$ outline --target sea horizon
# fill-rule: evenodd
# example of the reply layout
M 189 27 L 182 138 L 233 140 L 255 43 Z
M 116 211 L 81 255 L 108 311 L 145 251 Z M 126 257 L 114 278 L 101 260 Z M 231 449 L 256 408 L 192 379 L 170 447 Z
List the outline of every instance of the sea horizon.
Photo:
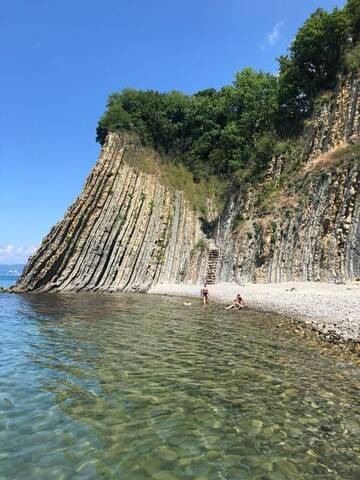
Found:
M 15 284 L 20 274 L 15 274 L 17 275 L 11 274 L 0 274 L 0 288 L 7 288 Z

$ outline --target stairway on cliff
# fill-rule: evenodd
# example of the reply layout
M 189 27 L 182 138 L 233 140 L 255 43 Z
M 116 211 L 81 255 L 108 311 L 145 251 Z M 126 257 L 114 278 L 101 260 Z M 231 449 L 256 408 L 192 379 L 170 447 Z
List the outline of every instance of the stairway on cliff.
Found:
M 219 256 L 219 250 L 216 248 L 211 248 L 209 251 L 208 261 L 206 274 L 205 283 L 211 285 L 215 283 L 216 273 Z

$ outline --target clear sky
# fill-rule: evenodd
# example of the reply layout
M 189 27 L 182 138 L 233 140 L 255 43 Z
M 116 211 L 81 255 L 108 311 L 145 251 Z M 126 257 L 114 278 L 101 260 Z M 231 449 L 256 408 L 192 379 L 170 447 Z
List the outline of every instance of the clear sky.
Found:
M 0 89 L 0 201 L 0 263 L 23 262 L 80 192 L 85 179 L 98 155 L 99 147 L 95 142 L 96 123 L 104 110 L 108 94 L 126 87 L 165 90 L 175 89 L 190 93 L 208 87 L 220 87 L 231 82 L 235 72 L 247 66 L 272 72 L 277 70 L 276 57 L 284 53 L 299 27 L 312 11 L 319 7 L 327 9 L 345 4 L 342 0 L 87 0 L 0 0 L 0 46 L 1 64 Z

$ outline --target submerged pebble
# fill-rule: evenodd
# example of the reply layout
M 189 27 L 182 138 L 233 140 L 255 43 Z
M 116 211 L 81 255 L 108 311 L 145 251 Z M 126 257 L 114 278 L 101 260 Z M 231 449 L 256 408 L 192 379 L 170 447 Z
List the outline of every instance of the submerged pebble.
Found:
M 353 480 L 360 477 L 358 437 L 360 433 L 358 390 L 360 374 L 348 358 L 324 351 L 311 340 L 277 328 L 277 320 L 271 315 L 248 311 L 242 313 L 241 322 L 216 307 L 206 310 L 194 303 L 190 309 L 175 298 L 161 299 L 147 296 L 67 294 L 11 297 L 12 304 L 1 304 L 0 373 L 0 409 L 1 477 L 23 480 L 47 479 L 106 480 L 111 479 L 154 480 L 287 480 L 300 479 Z

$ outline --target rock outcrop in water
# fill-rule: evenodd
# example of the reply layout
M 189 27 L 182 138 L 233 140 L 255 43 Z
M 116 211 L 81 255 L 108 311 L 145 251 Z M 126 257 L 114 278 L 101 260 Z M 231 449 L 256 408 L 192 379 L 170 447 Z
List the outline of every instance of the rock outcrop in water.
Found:
M 110 134 L 101 152 L 100 158 L 87 180 L 82 193 L 66 213 L 64 217 L 46 236 L 37 252 L 30 259 L 14 290 L 19 291 L 80 290 L 121 291 L 146 291 L 153 283 L 158 281 L 195 282 L 204 275 L 205 259 L 196 244 L 204 237 L 196 214 L 191 209 L 182 192 L 173 192 L 159 182 L 157 175 L 140 172 L 131 165 L 131 157 L 137 154 L 138 146 L 129 138 L 115 134 Z
M 296 174 L 291 175 L 292 165 L 284 155 L 273 159 L 267 182 L 277 186 L 285 169 L 290 170 L 288 185 L 279 188 L 275 208 L 259 211 L 256 200 L 257 191 L 254 187 L 229 196 L 225 209 L 218 217 L 210 240 L 203 232 L 198 214 L 192 209 L 183 192 L 171 189 L 155 174 L 146 173 L 133 166 L 132 161 L 138 154 L 139 147 L 129 138 L 116 134 L 109 134 L 98 161 L 86 182 L 83 191 L 58 224 L 48 234 L 37 251 L 30 259 L 14 291 L 84 290 L 117 291 L 145 291 L 158 282 L 200 282 L 207 276 L 208 251 L 204 246 L 218 249 L 219 255 L 214 273 L 216 281 L 240 281 L 275 282 L 291 280 L 342 280 L 360 276 L 360 150 L 356 142 L 360 132 L 360 80 L 358 74 L 341 78 L 337 89 L 331 98 L 324 102 L 319 111 L 306 128 L 303 150 L 296 159 Z

